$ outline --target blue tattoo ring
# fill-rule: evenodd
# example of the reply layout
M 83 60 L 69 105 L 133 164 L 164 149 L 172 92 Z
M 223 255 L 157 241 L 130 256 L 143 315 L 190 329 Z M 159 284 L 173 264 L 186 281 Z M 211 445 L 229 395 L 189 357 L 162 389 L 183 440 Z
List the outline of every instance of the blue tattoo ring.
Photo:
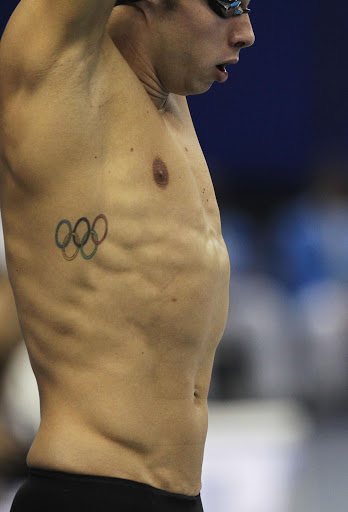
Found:
M 55 237 L 56 245 L 61 249 L 65 249 L 69 244 L 70 243 L 73 231 L 72 228 L 70 221 L 66 220 L 61 220 L 63 221 L 60 221 L 56 229 Z M 69 232 L 64 239 L 63 244 L 59 243 L 58 236 L 60 228 L 63 224 L 67 225 L 69 229 Z

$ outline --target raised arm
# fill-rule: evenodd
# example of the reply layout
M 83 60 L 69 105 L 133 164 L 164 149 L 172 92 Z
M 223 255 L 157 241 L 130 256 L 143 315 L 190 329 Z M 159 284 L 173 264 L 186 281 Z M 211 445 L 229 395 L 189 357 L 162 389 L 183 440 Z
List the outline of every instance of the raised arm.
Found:
M 80 61 L 82 58 L 92 56 L 98 52 L 106 33 L 106 25 L 112 10 L 115 4 L 115 0 L 21 0 L 11 17 L 6 28 L 0 43 L 0 73 L 10 81 L 12 77 L 12 86 L 20 86 L 22 81 L 27 79 L 28 75 L 44 76 L 47 71 L 65 54 Z

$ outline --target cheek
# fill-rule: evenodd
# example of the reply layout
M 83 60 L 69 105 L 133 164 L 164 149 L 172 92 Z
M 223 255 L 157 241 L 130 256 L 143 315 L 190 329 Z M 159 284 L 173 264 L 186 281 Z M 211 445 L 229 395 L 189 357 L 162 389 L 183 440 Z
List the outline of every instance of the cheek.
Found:
M 192 7 L 181 17 L 174 29 L 175 37 L 179 46 L 181 46 L 182 50 L 194 54 L 202 53 L 201 50 L 211 47 L 217 39 L 219 32 L 221 33 L 221 25 L 217 22 L 220 20 L 215 20 L 215 15 L 201 7 L 196 8 Z
M 194 50 L 195 55 L 201 55 L 202 58 L 207 60 L 207 59 L 211 58 L 215 59 L 217 55 L 221 52 L 221 48 L 223 41 L 223 34 L 221 28 L 210 22 L 209 26 L 201 27 L 199 31 L 198 29 L 196 35 L 192 41 L 192 46 Z

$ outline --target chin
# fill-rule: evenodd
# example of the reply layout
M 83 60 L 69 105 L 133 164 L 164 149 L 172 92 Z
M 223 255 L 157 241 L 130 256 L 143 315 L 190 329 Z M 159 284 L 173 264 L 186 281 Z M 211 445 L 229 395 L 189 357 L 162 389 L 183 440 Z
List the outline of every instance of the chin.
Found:
M 213 83 L 214 82 L 209 81 L 209 82 L 193 84 L 193 86 L 191 90 L 188 95 L 196 95 L 203 94 L 208 91 L 211 87 Z
M 179 86 L 175 91 L 173 90 L 174 93 L 180 95 L 184 96 L 197 95 L 202 94 L 208 91 L 211 87 L 213 83 L 213 81 L 200 81 L 196 80 L 196 81 L 189 83 L 184 84 L 184 87 L 179 88 Z

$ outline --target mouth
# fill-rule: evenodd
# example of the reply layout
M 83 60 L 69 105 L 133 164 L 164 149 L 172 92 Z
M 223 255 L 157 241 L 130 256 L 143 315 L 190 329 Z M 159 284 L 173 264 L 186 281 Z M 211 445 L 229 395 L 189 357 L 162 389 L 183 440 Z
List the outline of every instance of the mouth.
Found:
M 217 72 L 216 73 L 216 80 L 221 83 L 226 82 L 226 81 L 228 78 L 228 73 L 226 70 L 226 65 L 224 64 L 219 64 L 221 65 L 216 65 Z
M 221 72 L 226 72 L 226 64 L 220 64 L 216 66 L 218 70 L 219 69 Z

